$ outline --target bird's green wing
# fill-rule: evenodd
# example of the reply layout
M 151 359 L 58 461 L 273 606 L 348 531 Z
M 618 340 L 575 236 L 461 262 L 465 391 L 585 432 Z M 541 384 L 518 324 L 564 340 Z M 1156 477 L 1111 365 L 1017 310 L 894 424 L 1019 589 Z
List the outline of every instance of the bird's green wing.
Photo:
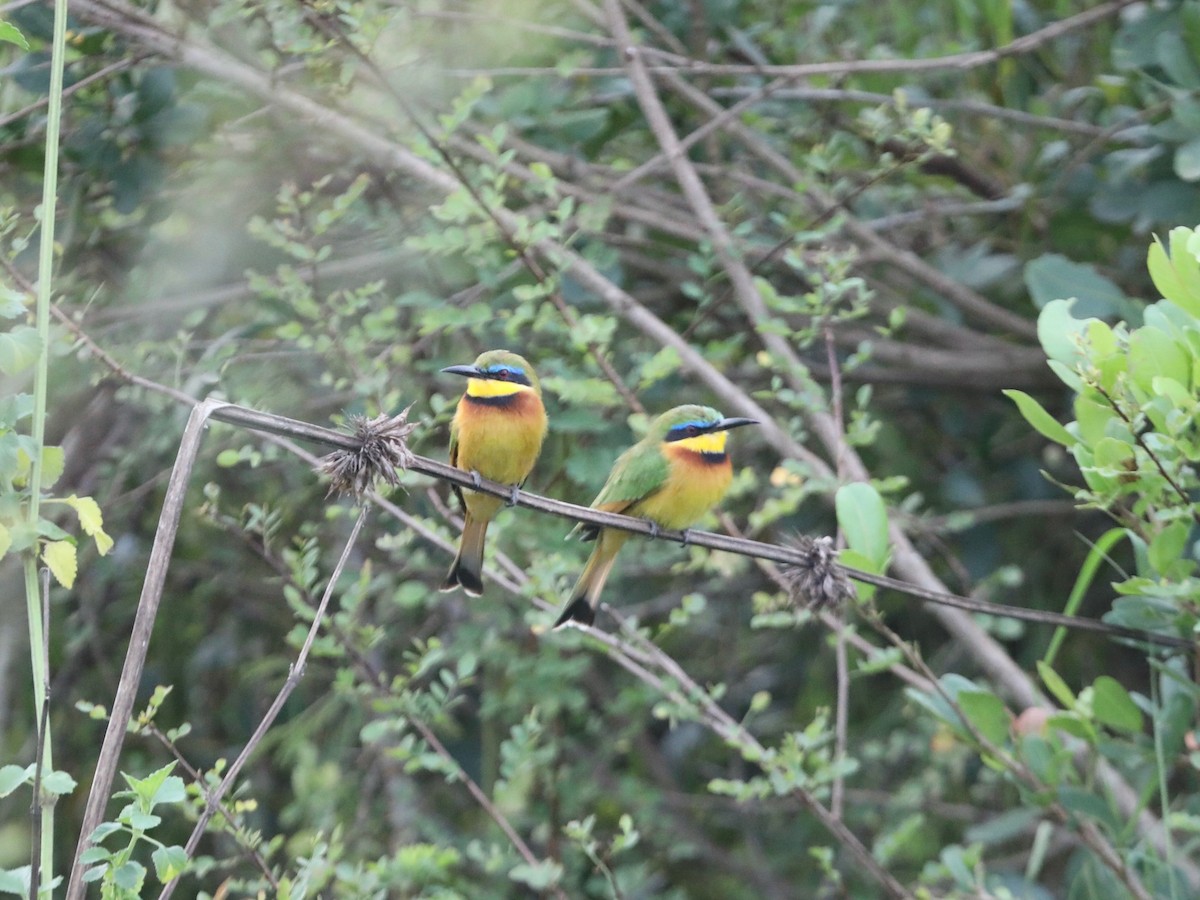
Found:
M 632 506 L 662 488 L 668 477 L 668 462 L 659 449 L 657 440 L 652 444 L 640 443 L 628 449 L 617 459 L 605 484 L 590 506 L 612 512 L 625 512 Z M 581 539 L 587 541 L 595 539 L 600 531 L 598 526 L 582 524 L 576 528 L 581 531 Z
M 451 418 L 450 427 L 449 464 L 457 468 L 459 438 L 459 431 L 457 417 Z M 452 489 L 459 501 L 461 507 L 465 512 L 466 508 L 461 488 L 456 485 L 452 485 Z

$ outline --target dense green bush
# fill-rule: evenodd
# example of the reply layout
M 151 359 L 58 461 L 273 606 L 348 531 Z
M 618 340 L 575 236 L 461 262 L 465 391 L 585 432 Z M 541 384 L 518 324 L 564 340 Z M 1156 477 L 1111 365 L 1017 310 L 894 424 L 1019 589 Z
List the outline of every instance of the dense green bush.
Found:
M 437 371 L 500 345 L 530 357 L 545 387 L 551 432 L 527 490 L 585 504 L 651 414 L 691 400 L 764 420 L 758 434 L 734 433 L 735 486 L 708 526 L 778 543 L 797 531 L 848 539 L 847 562 L 925 587 L 1189 638 L 1196 624 L 1200 236 L 1175 226 L 1200 222 L 1200 4 L 957 3 L 433 4 L 224 2 L 155 9 L 77 0 L 68 29 L 54 296 L 64 320 L 52 337 L 47 442 L 62 466 L 42 533 L 12 544 L 2 569 L 15 582 L 23 551 L 57 540 L 78 550 L 75 585 L 52 593 L 51 646 L 56 872 L 66 878 L 188 402 L 211 396 L 321 425 L 413 407 L 412 450 L 441 459 L 460 382 Z M 662 542 L 632 541 L 609 585 L 601 635 L 545 630 L 586 555 L 563 520 L 517 508 L 499 515 L 484 598 L 436 593 L 458 525 L 446 486 L 409 474 L 366 519 L 300 681 L 207 829 L 181 883 L 185 894 L 312 896 L 846 896 L 1187 897 L 1199 889 L 1192 663 L 1182 652 L 926 605 L 885 589 L 836 614 L 795 608 L 780 572 L 740 556 Z M 166 585 L 105 831 L 84 862 L 111 897 L 147 894 L 180 870 L 191 825 L 285 681 L 355 518 L 292 445 L 216 423 L 204 437 Z M 0 526 L 27 529 L 27 373 L 38 352 L 24 297 L 35 276 L 51 26 L 48 6 L 3 12 L 0 59 L 11 77 L 0 97 L 0 249 L 4 260 L 0 370 L 14 398 L 0 407 Z M 0 603 L 0 794 L 0 890 L 20 893 L 37 722 L 25 658 L 25 613 L 15 588 Z

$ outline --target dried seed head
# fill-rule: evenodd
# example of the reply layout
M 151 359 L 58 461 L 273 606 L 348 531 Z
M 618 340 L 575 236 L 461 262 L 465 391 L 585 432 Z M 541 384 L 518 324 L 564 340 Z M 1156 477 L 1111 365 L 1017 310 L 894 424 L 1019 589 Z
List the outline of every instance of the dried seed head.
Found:
M 352 494 L 359 501 L 378 479 L 393 487 L 399 484 L 399 471 L 407 467 L 413 456 L 407 446 L 407 437 L 417 425 L 407 421 L 411 405 L 393 417 L 382 415 L 372 419 L 357 415 L 350 415 L 348 423 L 359 443 L 356 449 L 339 449 L 322 458 L 318 470 L 330 477 L 329 495 L 335 492 Z
M 797 535 L 787 541 L 787 545 L 798 551 L 802 559 L 794 564 L 783 566 L 782 573 L 788 588 L 790 601 L 796 606 L 816 610 L 828 607 L 837 608 L 846 600 L 857 596 L 853 584 L 837 563 L 837 552 L 830 537 L 813 538 L 803 535 Z

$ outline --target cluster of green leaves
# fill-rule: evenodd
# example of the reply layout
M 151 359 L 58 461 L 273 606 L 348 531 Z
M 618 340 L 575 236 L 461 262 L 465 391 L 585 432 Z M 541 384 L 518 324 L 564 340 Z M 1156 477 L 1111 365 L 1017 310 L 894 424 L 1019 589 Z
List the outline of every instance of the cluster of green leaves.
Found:
M 37 773 L 37 763 L 31 763 L 26 766 L 11 764 L 0 766 L 0 798 L 9 796 L 20 788 L 29 787 L 32 793 L 36 779 L 40 774 L 40 789 L 44 797 L 57 799 L 73 792 L 77 784 L 74 778 L 66 771 L 59 770 Z M 0 868 L 0 894 L 11 894 L 21 897 L 28 897 L 31 885 L 31 868 L 29 864 L 9 868 Z M 59 877 L 52 878 L 42 875 L 42 884 L 54 888 L 61 882 Z
M 45 515 L 31 522 L 28 512 L 28 484 L 33 456 L 39 453 L 31 437 L 20 430 L 28 427 L 33 411 L 33 397 L 20 391 L 0 399 L 0 558 L 9 553 L 34 553 L 44 562 L 61 585 L 71 588 L 77 575 L 76 538 Z M 25 296 L 21 292 L 0 286 L 0 317 L 9 322 L 9 327 L 0 334 L 0 372 L 15 377 L 32 366 L 41 350 L 41 342 L 35 329 L 22 321 L 26 315 Z M 113 541 L 104 531 L 101 511 L 94 499 L 73 494 L 63 498 L 43 497 L 41 507 L 67 506 L 76 514 L 81 530 L 94 539 L 98 553 L 104 556 L 112 547 Z M 62 447 L 45 446 L 40 448 L 42 489 L 51 488 L 62 474 L 65 463 Z
M 1196 427 L 1200 413 L 1200 233 L 1184 227 L 1171 230 L 1168 248 L 1156 241 L 1149 250 L 1148 269 L 1164 299 L 1144 309 L 1141 326 L 1111 325 L 1095 317 L 1079 319 L 1071 315 L 1075 298 L 1055 300 L 1045 306 L 1039 318 L 1039 336 L 1053 370 L 1075 393 L 1073 422 L 1063 426 L 1030 396 L 1018 391 L 1008 391 L 1032 426 L 1073 454 L 1085 483 L 1072 492 L 1079 503 L 1106 510 L 1117 522 L 1135 550 L 1136 572 L 1114 585 L 1123 596 L 1110 614 L 1110 619 L 1136 627 L 1187 634 L 1196 628 L 1198 612 L 1192 600 L 1200 589 L 1200 562 L 1192 536 L 1200 519 L 1200 503 L 1194 498 L 1200 483 L 1200 435 Z
M 125 900 L 143 896 L 147 871 L 146 866 L 133 857 L 142 845 L 153 846 L 151 855 L 156 877 L 161 884 L 166 884 L 182 872 L 188 860 L 181 846 L 166 846 L 148 834 L 162 822 L 161 815 L 154 812 L 157 806 L 182 803 L 186 797 L 185 785 L 181 777 L 171 774 L 176 765 L 173 761 L 141 779 L 121 773 L 129 789 L 113 796 L 130 800 L 121 810 L 114 821 L 101 824 L 92 835 L 94 846 L 84 851 L 80 862 L 88 868 L 84 876 L 86 882 L 100 881 L 101 895 L 106 900 Z M 103 845 L 106 840 L 118 834 L 127 838 L 124 846 L 112 851 Z

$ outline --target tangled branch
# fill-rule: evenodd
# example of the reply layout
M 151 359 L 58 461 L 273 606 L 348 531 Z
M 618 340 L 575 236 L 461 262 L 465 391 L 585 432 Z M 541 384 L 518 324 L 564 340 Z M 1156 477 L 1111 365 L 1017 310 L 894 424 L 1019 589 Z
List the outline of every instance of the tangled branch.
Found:
M 512 486 L 480 478 L 445 463 L 409 452 L 408 469 L 461 487 L 509 500 L 512 504 L 580 522 L 622 530 L 653 538 L 712 549 L 783 564 L 802 573 L 810 573 L 827 567 L 827 555 L 816 551 L 806 542 L 797 545 L 775 544 L 711 532 L 665 529 L 648 520 L 595 509 L 524 491 L 513 494 Z M 838 565 L 833 568 L 851 580 L 899 592 L 918 599 L 972 612 L 1094 632 L 1179 650 L 1190 650 L 1193 644 L 1185 639 L 1065 614 L 982 601 L 953 594 L 929 590 L 898 579 Z M 232 424 L 323 444 L 343 453 L 363 456 L 362 438 L 284 417 L 229 404 L 216 407 L 211 418 Z M 816 587 L 813 574 L 798 574 L 793 579 L 810 591 Z M 341 457 L 333 454 L 324 468 L 339 468 Z M 845 594 L 837 586 L 828 589 L 835 595 Z M 378 477 L 390 477 L 382 471 Z

